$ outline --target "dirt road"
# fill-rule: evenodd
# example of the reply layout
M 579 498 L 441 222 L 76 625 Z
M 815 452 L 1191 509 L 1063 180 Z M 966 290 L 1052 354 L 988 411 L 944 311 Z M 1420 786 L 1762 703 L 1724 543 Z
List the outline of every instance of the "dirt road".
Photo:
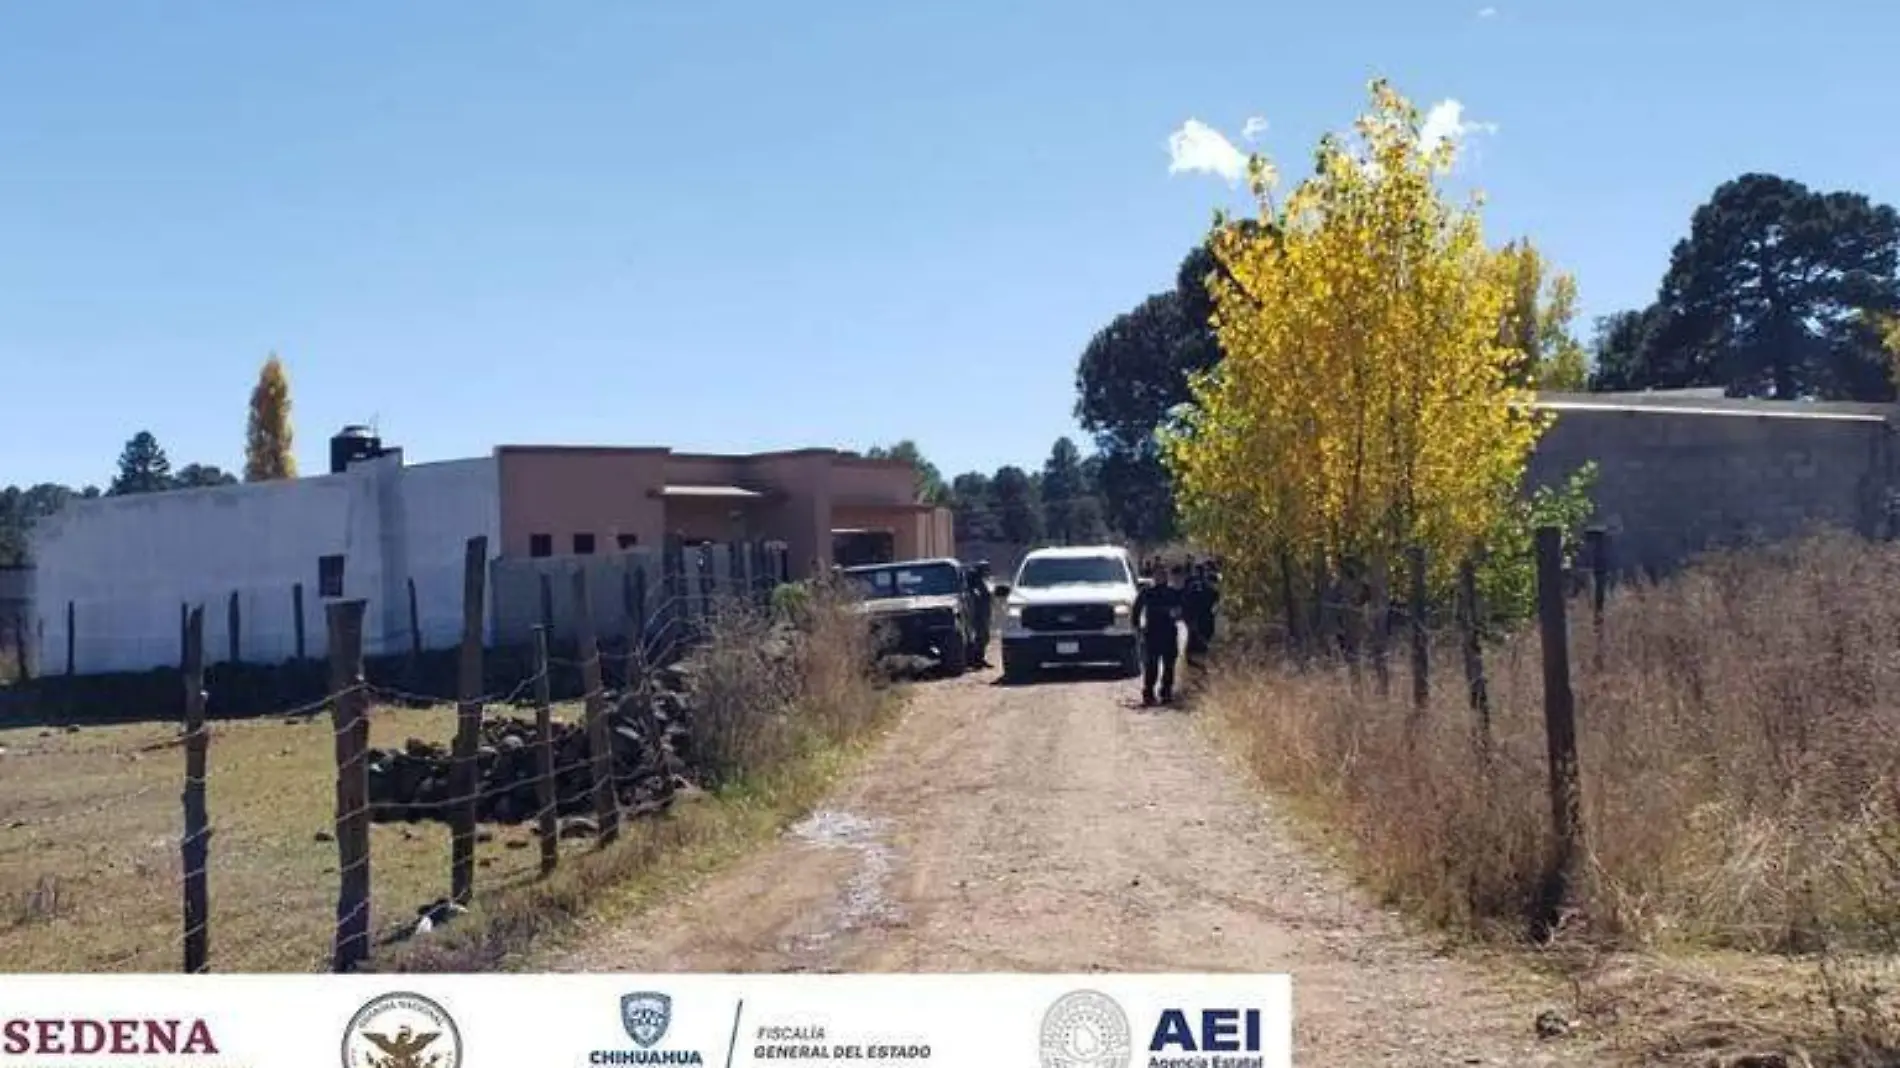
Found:
M 1295 848 L 1274 812 L 1221 759 L 1190 713 L 1139 708 L 1135 682 L 1096 678 L 1005 688 L 985 673 L 919 685 L 904 718 L 851 784 L 779 842 L 643 916 L 590 937 L 586 948 L 552 966 L 566 970 L 671 971 L 1289 971 L 1294 978 L 1300 1064 L 1334 1065 L 1576 1064 L 1584 1051 L 1536 1041 L 1532 1026 L 1540 1005 L 1506 997 L 1469 965 L 1436 956 Z

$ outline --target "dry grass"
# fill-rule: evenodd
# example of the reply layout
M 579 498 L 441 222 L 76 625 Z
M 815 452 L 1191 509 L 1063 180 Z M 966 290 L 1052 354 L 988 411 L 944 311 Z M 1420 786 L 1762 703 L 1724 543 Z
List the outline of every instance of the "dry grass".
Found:
M 184 756 L 172 725 L 149 724 L 90 728 L 71 733 L 33 729 L 0 732 L 0 899 L 8 904 L 0 919 L 0 953 L 16 971 L 173 971 L 182 967 L 181 808 Z M 335 785 L 333 736 L 327 715 L 292 723 L 276 719 L 213 723 L 209 754 L 211 961 L 217 971 L 308 971 L 325 966 L 335 919 L 337 846 L 316 837 L 331 827 Z M 415 909 L 448 893 L 450 836 L 440 824 L 376 824 L 372 829 L 372 917 L 378 928 L 415 919 Z M 478 844 L 478 885 L 491 889 L 532 878 L 537 860 L 525 828 L 496 828 L 493 840 Z M 446 742 L 454 732 L 453 708 L 421 710 L 378 707 L 372 711 L 372 745 L 398 745 L 411 736 Z
M 1571 631 L 1588 853 L 1578 924 L 1564 939 L 1623 950 L 1819 954 L 1859 961 L 1827 991 L 1827 1002 L 1861 1018 L 1853 1033 L 1870 1036 L 1892 1012 L 1891 985 L 1866 996 L 1863 988 L 1900 946 L 1900 548 L 1825 535 L 1777 550 L 1713 557 L 1665 585 L 1619 590 L 1606 615 L 1600 668 L 1586 604 L 1573 604 Z M 1550 841 L 1539 641 L 1530 631 L 1489 655 L 1495 761 L 1488 775 L 1480 763 L 1456 648 L 1442 641 L 1433 659 L 1434 699 L 1422 722 L 1411 723 L 1405 667 L 1395 664 L 1394 699 L 1381 699 L 1332 671 L 1224 670 L 1212 678 L 1206 699 L 1241 741 L 1259 778 L 1309 812 L 1378 893 L 1437 926 L 1487 937 L 1521 938 L 1534 911 Z
M 492 839 L 479 843 L 475 914 L 385 960 L 397 966 L 496 966 L 590 909 L 628 903 L 661 871 L 669 877 L 707 866 L 758 839 L 818 792 L 856 739 L 890 706 L 862 672 L 857 636 L 837 613 L 818 612 L 793 668 L 720 680 L 713 686 L 722 735 L 744 758 L 732 766 L 746 773 L 661 817 L 633 822 L 615 847 L 601 850 L 585 839 L 562 842 L 562 865 L 550 879 L 537 877 L 538 852 L 526 827 L 491 827 Z M 169 723 L 63 731 L 0 730 L 0 954 L 13 971 L 175 971 L 181 966 L 180 801 L 185 758 Z M 336 845 L 317 837 L 329 829 L 334 798 L 334 749 L 327 716 L 291 724 L 277 719 L 213 723 L 208 792 L 213 834 L 210 844 L 211 961 L 214 971 L 308 971 L 326 967 L 338 886 Z M 414 921 L 417 908 L 448 893 L 450 842 L 446 826 L 378 824 L 372 828 L 372 921 L 379 937 Z M 454 710 L 378 708 L 372 712 L 372 745 L 396 745 L 411 737 L 445 741 L 454 733 Z M 715 674 L 752 656 L 764 625 L 755 618 L 733 615 L 706 654 Z
M 890 691 L 879 692 L 870 673 L 869 636 L 862 622 L 822 591 L 799 605 L 802 635 L 788 661 L 765 655 L 773 635 L 768 618 L 746 611 L 725 613 L 716 623 L 714 640 L 699 657 L 703 668 L 702 709 L 694 728 L 695 760 L 708 768 L 710 791 L 660 817 L 629 825 L 620 842 L 564 864 L 552 877 L 519 884 L 477 900 L 473 917 L 429 941 L 414 943 L 385 962 L 392 969 L 460 972 L 530 967 L 535 957 L 579 932 L 582 920 L 599 920 L 639 908 L 661 894 L 676 891 L 766 839 L 818 802 L 897 705 Z

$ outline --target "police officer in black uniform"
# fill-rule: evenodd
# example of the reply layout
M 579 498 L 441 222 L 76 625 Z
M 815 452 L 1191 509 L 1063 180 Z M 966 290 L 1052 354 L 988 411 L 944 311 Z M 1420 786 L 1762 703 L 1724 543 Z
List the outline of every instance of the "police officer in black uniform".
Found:
M 1208 648 L 1212 622 L 1213 595 L 1204 564 L 1196 563 L 1192 567 L 1182 591 L 1183 611 L 1188 627 L 1187 657 L 1190 665 L 1198 665 Z
M 990 561 L 980 560 L 968 571 L 969 587 L 975 626 L 975 648 L 970 651 L 972 662 L 983 667 L 990 667 L 987 655 L 990 646 L 991 620 L 994 604 L 994 596 L 989 583 L 991 568 Z
M 1142 703 L 1151 707 L 1156 701 L 1157 674 L 1159 674 L 1159 699 L 1164 704 L 1172 700 L 1177 659 L 1179 655 L 1179 624 L 1183 616 L 1184 603 L 1180 586 L 1181 569 L 1178 564 L 1168 570 L 1156 569 L 1155 583 L 1138 594 L 1133 611 L 1134 621 L 1142 636 L 1143 656 L 1143 680 Z

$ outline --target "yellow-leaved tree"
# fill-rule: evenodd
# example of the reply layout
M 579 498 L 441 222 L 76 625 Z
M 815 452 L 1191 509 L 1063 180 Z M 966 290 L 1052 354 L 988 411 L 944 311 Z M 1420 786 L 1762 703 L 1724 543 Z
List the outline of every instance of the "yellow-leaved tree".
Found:
M 1889 376 L 1898 391 L 1900 388 L 1900 317 L 1876 315 L 1871 318 L 1889 362 Z
M 273 352 L 261 368 L 258 381 L 251 395 L 246 439 L 244 480 L 250 482 L 295 478 L 297 471 L 292 447 L 291 404 L 287 375 L 280 359 Z
M 1276 204 L 1270 164 L 1255 156 L 1250 174 L 1260 210 L 1256 226 L 1216 225 L 1211 243 L 1220 267 L 1209 278 L 1222 361 L 1192 382 L 1192 402 L 1163 445 L 1189 533 L 1224 558 L 1236 596 L 1271 598 L 1286 562 L 1336 571 L 1343 562 L 1396 561 L 1408 544 L 1425 545 L 1436 585 L 1447 582 L 1460 559 L 1518 512 L 1520 480 L 1545 418 L 1529 406 L 1533 394 L 1520 372 L 1524 357 L 1503 328 L 1521 267 L 1484 244 L 1476 203 L 1463 209 L 1447 202 L 1437 185 L 1458 150 L 1454 140 L 1424 141 L 1417 109 L 1381 80 L 1371 85 L 1371 110 L 1356 123 L 1357 140 L 1328 136 L 1318 148 L 1315 173 Z
M 1510 290 L 1499 331 L 1500 342 L 1518 351 L 1522 360 L 1513 373 L 1514 382 L 1541 390 L 1581 391 L 1586 387 L 1588 367 L 1584 348 L 1571 331 L 1576 312 L 1577 288 L 1572 274 L 1551 271 L 1547 259 L 1525 239 L 1509 243 L 1495 253 L 1495 262 Z

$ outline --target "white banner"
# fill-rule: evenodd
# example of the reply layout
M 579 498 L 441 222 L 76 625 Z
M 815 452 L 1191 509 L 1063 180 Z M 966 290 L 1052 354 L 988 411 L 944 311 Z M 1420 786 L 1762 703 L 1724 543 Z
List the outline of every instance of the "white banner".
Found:
M 763 1066 L 954 1066 L 958 1068 L 1290 1068 L 1292 983 L 1286 975 L 970 974 L 938 975 L 685 975 L 0 976 L 0 1068 L 638 1068 L 649 1065 Z

